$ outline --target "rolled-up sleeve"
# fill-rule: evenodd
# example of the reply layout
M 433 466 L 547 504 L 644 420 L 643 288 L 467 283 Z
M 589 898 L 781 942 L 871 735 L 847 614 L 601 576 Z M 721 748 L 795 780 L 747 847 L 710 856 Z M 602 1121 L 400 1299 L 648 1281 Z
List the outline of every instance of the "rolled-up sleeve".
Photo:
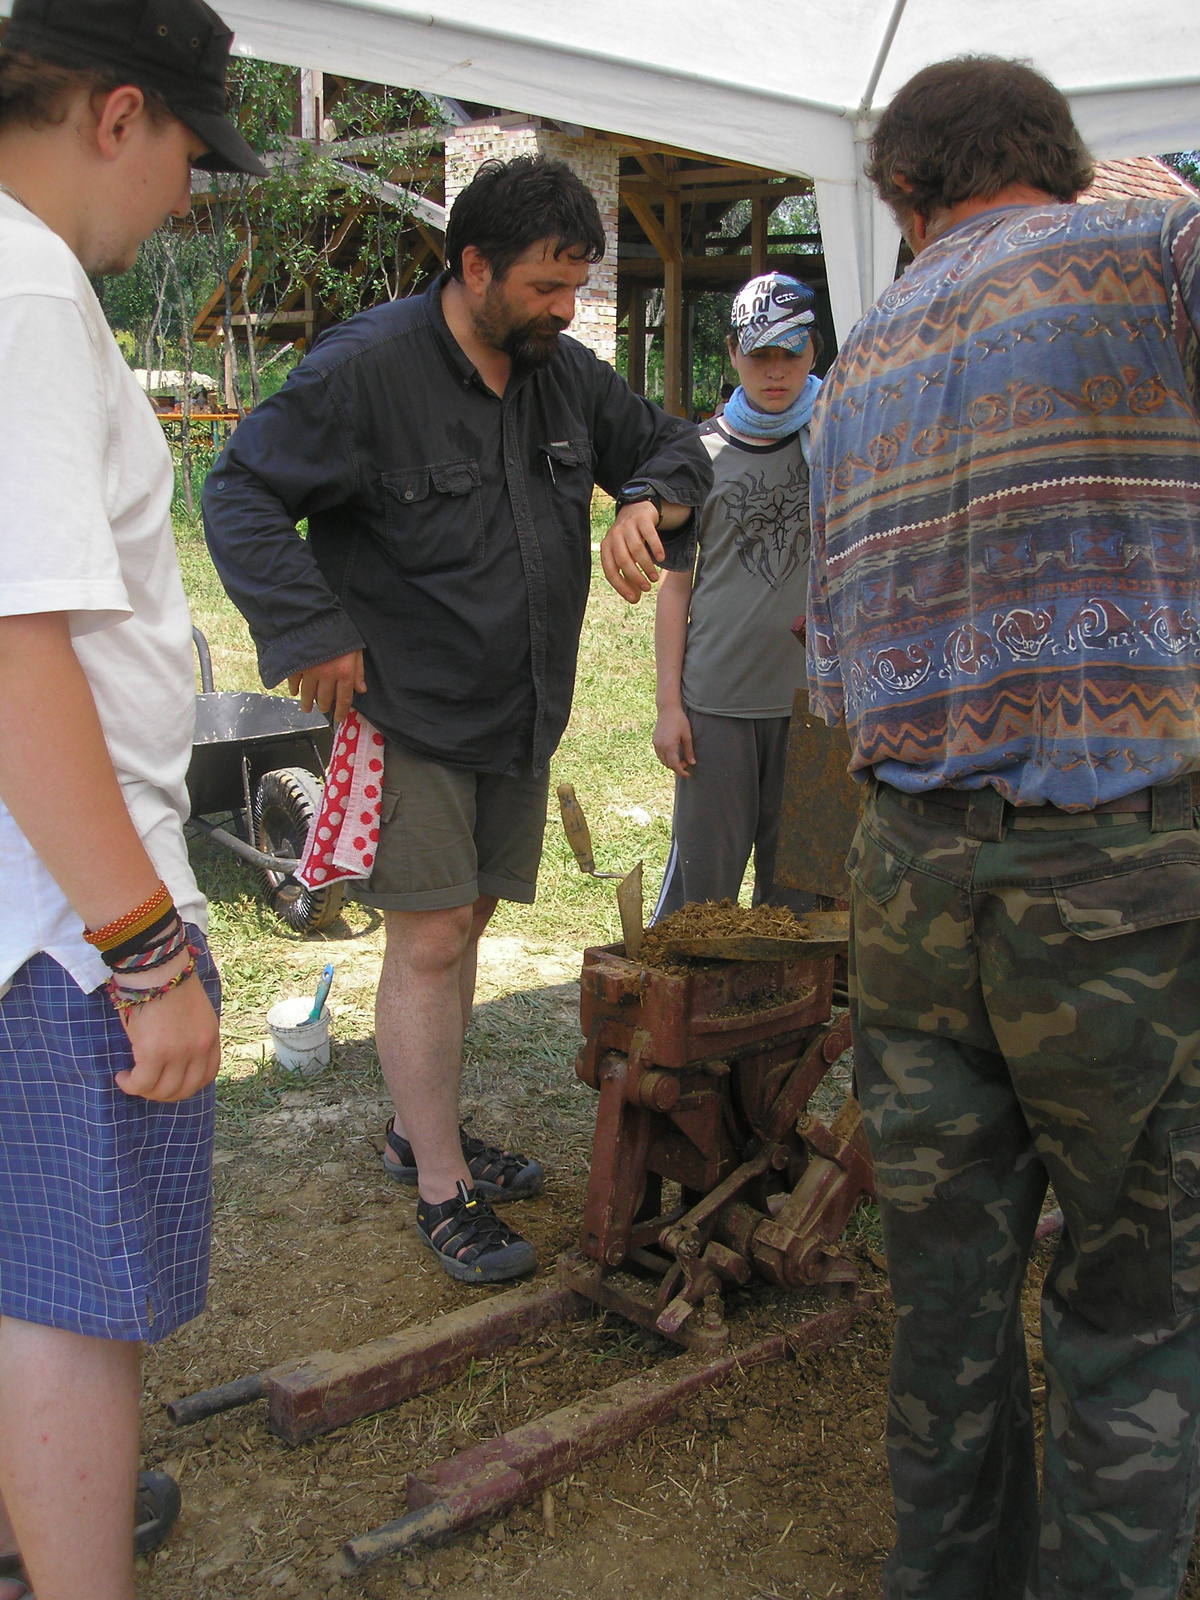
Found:
M 306 541 L 296 531 L 300 519 L 349 501 L 358 489 L 352 438 L 321 370 L 303 364 L 292 373 L 282 391 L 264 402 L 238 426 L 207 478 L 202 500 L 206 540 L 224 587 L 248 623 L 257 650 L 260 676 L 270 686 L 312 665 L 362 648 L 362 639 L 323 576 Z
M 669 415 L 653 403 L 635 394 L 613 369 L 597 360 L 593 437 L 596 456 L 596 482 L 614 498 L 629 481 L 649 484 L 664 501 L 699 509 L 712 489 L 713 466 L 694 423 Z M 693 536 L 694 516 L 678 528 L 662 535 L 664 545 L 676 546 Z

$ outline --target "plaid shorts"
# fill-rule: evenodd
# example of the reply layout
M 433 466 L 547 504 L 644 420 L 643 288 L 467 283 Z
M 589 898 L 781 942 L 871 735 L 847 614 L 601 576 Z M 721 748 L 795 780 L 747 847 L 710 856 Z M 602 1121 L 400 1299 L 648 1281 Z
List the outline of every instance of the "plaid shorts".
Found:
M 215 1102 L 213 1086 L 178 1104 L 160 1104 L 128 1096 L 115 1086 L 114 1074 L 133 1065 L 128 1039 L 102 988 L 86 995 L 60 965 L 43 952 L 19 968 L 0 1004 L 0 1315 L 91 1336 L 154 1343 L 204 1309 L 211 1230 L 211 1164 Z M 221 985 L 202 933 L 189 926 L 201 978 L 214 1007 L 219 1007 Z

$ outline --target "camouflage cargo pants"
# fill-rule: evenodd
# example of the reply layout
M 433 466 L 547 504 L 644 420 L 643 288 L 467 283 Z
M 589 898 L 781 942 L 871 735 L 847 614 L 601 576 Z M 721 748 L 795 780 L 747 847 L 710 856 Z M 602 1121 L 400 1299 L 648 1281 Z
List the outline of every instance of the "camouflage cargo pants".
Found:
M 850 993 L 859 1094 L 873 1152 L 889 1269 L 898 1315 L 890 1382 L 887 1442 L 898 1538 L 884 1571 L 884 1596 L 952 1600 L 1171 1600 L 1184 1578 L 1200 1485 L 1200 837 L 1185 786 L 1155 791 L 1156 814 L 1020 815 L 989 789 L 965 811 L 873 784 L 848 863 L 853 883 Z M 1046 1398 L 1041 1499 L 1019 1292 L 1049 1177 L 1066 1222 L 1043 1292 L 1041 1332 Z

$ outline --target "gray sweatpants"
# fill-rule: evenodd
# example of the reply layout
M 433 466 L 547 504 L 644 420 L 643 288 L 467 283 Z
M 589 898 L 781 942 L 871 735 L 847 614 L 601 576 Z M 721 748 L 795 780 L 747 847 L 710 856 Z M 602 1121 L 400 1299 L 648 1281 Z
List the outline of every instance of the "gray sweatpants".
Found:
M 755 718 L 714 715 L 687 709 L 696 761 L 688 779 L 676 778 L 671 847 L 653 920 L 657 920 L 691 901 L 737 900 L 746 867 L 753 850 L 755 879 L 753 905 L 765 902 L 789 906 L 797 915 L 813 908 L 812 894 L 775 888 L 774 870 L 790 717 Z

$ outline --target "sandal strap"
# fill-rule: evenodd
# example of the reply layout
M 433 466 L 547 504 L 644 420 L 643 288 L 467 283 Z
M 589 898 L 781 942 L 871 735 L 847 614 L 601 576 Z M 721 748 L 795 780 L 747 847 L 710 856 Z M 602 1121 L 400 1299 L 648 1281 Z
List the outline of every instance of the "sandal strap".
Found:
M 520 1241 L 520 1236 L 498 1217 L 487 1202 L 478 1198 L 459 1179 L 457 1196 L 448 1201 L 434 1205 L 418 1204 L 417 1222 L 437 1251 L 470 1266 L 482 1256 Z
M 395 1132 L 392 1120 L 389 1116 L 385 1130 L 386 1143 L 399 1159 L 402 1166 L 415 1166 L 415 1157 L 410 1143 Z
M 507 1152 L 480 1139 L 468 1135 L 465 1128 L 460 1128 L 462 1148 L 471 1175 L 475 1180 L 494 1183 L 499 1187 L 510 1185 L 529 1166 L 529 1158 L 520 1154 Z

